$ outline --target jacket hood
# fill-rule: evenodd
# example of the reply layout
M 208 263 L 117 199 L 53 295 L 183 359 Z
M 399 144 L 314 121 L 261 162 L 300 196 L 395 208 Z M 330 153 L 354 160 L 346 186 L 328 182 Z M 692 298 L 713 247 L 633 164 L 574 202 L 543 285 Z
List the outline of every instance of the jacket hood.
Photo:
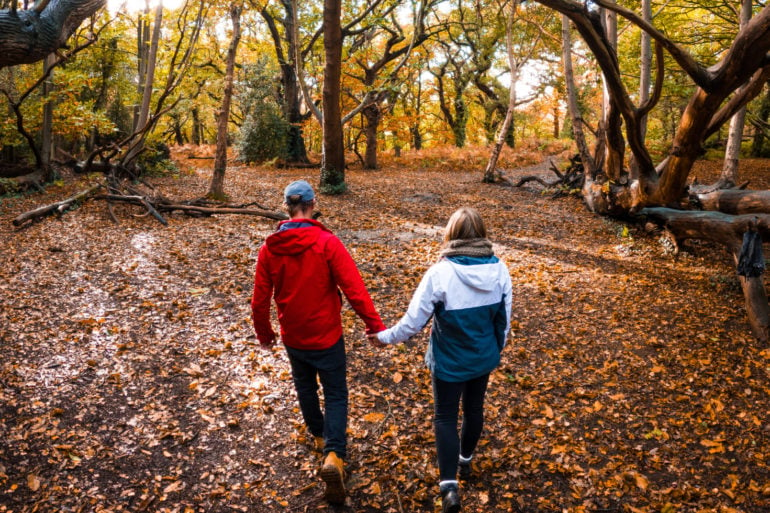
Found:
M 286 223 L 301 221 L 301 222 L 311 224 L 312 226 L 293 228 L 275 232 L 266 239 L 266 245 L 271 252 L 278 255 L 296 255 L 303 252 L 315 244 L 323 231 L 330 231 L 320 223 L 312 219 L 293 219 L 279 222 L 279 227 Z
M 494 290 L 499 284 L 499 274 L 496 269 L 499 260 L 495 256 L 487 258 L 463 258 L 461 263 L 450 258 L 445 259 L 454 271 L 456 275 L 463 284 L 480 291 L 487 292 Z

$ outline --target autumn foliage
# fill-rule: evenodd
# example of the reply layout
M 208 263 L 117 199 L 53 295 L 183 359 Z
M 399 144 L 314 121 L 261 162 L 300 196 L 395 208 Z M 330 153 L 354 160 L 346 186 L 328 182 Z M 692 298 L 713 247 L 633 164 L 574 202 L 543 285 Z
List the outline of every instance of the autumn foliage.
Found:
M 166 228 L 128 204 L 114 208 L 121 225 L 113 224 L 103 202 L 87 202 L 75 210 L 17 231 L 9 221 L 24 210 L 68 196 L 89 184 L 83 177 L 68 179 L 36 195 L 1 200 L 2 264 L 0 277 L 0 512 L 313 512 L 433 512 L 438 510 L 430 377 L 422 362 L 428 332 L 403 345 L 378 351 L 364 342 L 361 322 L 346 308 L 344 319 L 350 366 L 350 499 L 336 510 L 323 502 L 318 470 L 320 459 L 303 433 L 284 349 L 260 350 L 251 331 L 248 306 L 256 252 L 275 222 L 249 216 L 171 217 Z M 721 247 L 695 242 L 674 258 L 658 238 L 619 222 L 587 215 L 581 200 L 566 195 L 555 201 L 538 185 L 517 189 L 481 184 L 483 159 L 446 150 L 387 157 L 381 171 L 347 170 L 348 193 L 320 199 L 321 221 L 338 234 L 355 258 L 387 325 L 399 319 L 422 274 L 438 255 L 442 225 L 458 205 L 473 205 L 485 215 L 497 253 L 508 263 L 514 286 L 513 332 L 487 396 L 487 424 L 475 462 L 476 477 L 461 488 L 465 512 L 765 512 L 770 510 L 770 483 L 768 431 L 770 351 L 751 340 L 732 261 Z M 317 183 L 317 171 L 240 166 L 228 169 L 226 190 L 236 202 L 256 202 L 278 210 L 283 185 L 301 177 Z M 178 175 L 151 179 L 169 198 L 202 196 L 210 180 L 211 160 L 190 160 L 178 150 Z M 543 159 L 534 149 L 530 158 L 505 154 L 501 163 L 511 177 Z M 758 188 L 767 185 L 750 160 L 742 169 Z M 714 177 L 710 163 L 699 163 L 695 173 L 703 182 Z

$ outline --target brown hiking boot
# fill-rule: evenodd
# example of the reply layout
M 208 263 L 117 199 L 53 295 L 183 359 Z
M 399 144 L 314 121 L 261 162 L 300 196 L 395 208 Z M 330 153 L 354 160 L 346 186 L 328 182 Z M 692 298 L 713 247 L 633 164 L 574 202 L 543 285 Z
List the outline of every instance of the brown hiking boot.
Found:
M 324 461 L 321 471 L 321 477 L 326 484 L 326 488 L 324 496 L 327 501 L 334 504 L 340 504 L 344 503 L 346 494 L 344 484 L 344 462 L 339 458 L 335 452 L 329 452 Z
M 325 440 L 323 436 L 314 436 L 313 439 L 313 450 L 322 453 L 325 446 Z

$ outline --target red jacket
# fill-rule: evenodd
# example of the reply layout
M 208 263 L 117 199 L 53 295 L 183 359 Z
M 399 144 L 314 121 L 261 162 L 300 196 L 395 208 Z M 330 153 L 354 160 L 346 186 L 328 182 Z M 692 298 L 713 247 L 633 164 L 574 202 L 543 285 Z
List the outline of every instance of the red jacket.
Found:
M 279 225 L 289 222 L 309 223 L 311 226 L 288 229 L 271 234 L 259 251 L 256 269 L 254 288 L 251 304 L 253 325 L 260 344 L 267 345 L 274 343 L 276 336 L 270 323 L 270 307 L 271 295 L 275 299 L 283 344 L 292 348 L 308 350 L 325 349 L 335 344 L 342 335 L 340 288 L 350 304 L 365 324 L 367 333 L 375 333 L 386 329 L 375 308 L 353 260 L 340 240 L 319 222 L 309 219 L 282 221 Z

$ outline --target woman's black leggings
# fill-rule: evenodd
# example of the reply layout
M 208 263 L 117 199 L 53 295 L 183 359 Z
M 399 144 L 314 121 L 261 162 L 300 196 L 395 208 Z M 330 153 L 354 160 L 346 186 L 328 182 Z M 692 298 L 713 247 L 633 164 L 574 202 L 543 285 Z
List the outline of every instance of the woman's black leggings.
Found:
M 458 456 L 470 457 L 473 453 L 480 438 L 483 427 L 484 418 L 483 409 L 485 393 L 487 388 L 489 377 L 489 373 L 465 382 L 445 382 L 433 376 L 434 409 L 435 408 L 434 422 L 440 481 L 457 480 L 457 474 Z M 459 408 L 462 397 L 463 420 L 459 438 L 457 429 Z

